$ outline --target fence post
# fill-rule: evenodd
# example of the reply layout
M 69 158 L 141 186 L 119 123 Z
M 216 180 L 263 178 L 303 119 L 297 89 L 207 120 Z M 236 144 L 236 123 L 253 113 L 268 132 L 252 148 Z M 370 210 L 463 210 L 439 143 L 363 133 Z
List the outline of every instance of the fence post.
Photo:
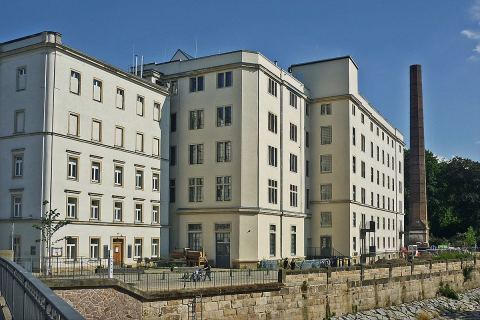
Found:
M 229 273 L 230 275 L 230 286 L 233 286 L 233 282 L 232 271 L 231 268 Z
M 286 270 L 282 268 L 278 270 L 278 283 L 285 283 L 286 281 Z

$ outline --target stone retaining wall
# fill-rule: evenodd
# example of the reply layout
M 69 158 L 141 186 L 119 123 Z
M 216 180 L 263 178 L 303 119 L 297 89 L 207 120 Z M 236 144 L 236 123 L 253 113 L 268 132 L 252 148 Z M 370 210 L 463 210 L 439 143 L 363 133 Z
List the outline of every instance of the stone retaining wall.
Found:
M 227 294 L 220 294 L 203 290 L 199 290 L 189 295 L 179 292 L 177 296 L 170 294 L 168 298 L 151 292 L 143 298 L 138 296 L 138 291 L 134 297 L 124 289 L 117 291 L 113 289 L 83 288 L 72 289 L 66 288 L 55 290 L 89 319 L 106 319 L 104 309 L 111 310 L 110 305 L 116 305 L 118 316 L 107 319 L 125 319 L 127 314 L 132 319 L 188 319 L 188 305 L 191 301 L 191 296 L 202 295 L 201 304 L 197 304 L 198 318 L 201 312 L 204 319 L 322 319 L 327 315 L 338 315 L 394 305 L 434 297 L 441 283 L 448 284 L 457 291 L 480 287 L 480 270 L 474 262 L 457 262 L 417 264 L 413 266 L 382 267 L 365 269 L 353 268 L 346 270 L 333 270 L 318 272 L 292 272 L 283 276 L 284 283 L 276 288 L 270 287 L 267 292 L 262 292 L 262 287 L 250 288 L 239 293 L 230 290 Z M 474 268 L 470 275 L 469 280 L 465 278 L 463 270 L 467 265 Z M 117 302 L 105 302 L 105 296 L 110 297 Z M 84 311 L 83 302 L 88 303 L 88 311 Z

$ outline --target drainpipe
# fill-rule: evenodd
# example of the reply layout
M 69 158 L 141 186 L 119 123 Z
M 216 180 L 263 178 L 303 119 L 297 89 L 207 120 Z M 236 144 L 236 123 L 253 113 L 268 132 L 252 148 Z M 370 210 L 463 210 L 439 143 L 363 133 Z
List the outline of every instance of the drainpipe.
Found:
M 283 259 L 283 214 L 284 216 L 283 207 L 283 151 L 283 96 L 283 91 L 282 86 L 283 88 L 282 82 L 279 83 L 280 91 L 280 258 Z M 281 73 L 280 76 L 281 79 Z

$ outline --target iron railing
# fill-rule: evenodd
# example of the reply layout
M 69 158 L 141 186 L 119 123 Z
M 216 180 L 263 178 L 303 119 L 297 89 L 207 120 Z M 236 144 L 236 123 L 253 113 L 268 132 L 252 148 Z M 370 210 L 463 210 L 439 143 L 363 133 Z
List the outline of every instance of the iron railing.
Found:
M 17 264 L 0 257 L 0 293 L 3 297 L 14 319 L 42 320 L 47 319 L 64 320 L 76 320 L 84 319 L 80 314 L 45 285 L 41 281 Z

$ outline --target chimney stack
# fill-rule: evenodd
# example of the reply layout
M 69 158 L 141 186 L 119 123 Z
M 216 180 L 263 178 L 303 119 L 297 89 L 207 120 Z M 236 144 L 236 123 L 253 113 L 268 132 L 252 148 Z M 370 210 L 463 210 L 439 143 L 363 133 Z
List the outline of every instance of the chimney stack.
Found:
M 409 227 L 408 240 L 409 244 L 416 244 L 420 243 L 423 246 L 428 246 L 429 238 L 429 233 L 427 219 L 426 173 L 425 168 L 424 120 L 423 113 L 423 99 L 422 84 L 421 65 L 410 65 L 410 145 L 409 168 L 410 199 L 409 204 Z

